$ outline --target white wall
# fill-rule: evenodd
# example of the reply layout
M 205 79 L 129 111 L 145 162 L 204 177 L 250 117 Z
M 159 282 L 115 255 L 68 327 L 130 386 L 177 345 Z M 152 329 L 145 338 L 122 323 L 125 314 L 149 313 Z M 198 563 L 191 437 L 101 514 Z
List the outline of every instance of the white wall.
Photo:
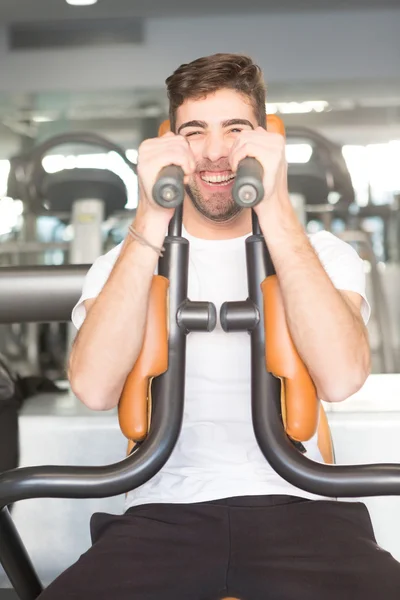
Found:
M 162 86 L 165 79 L 180 63 L 189 61 L 199 56 L 221 51 L 248 53 L 262 65 L 269 83 L 286 83 L 367 79 L 374 80 L 379 89 L 379 80 L 400 78 L 400 10 L 394 10 L 290 14 L 187 19 L 150 19 L 147 23 L 146 43 L 142 45 L 55 51 L 7 52 L 5 30 L 0 30 L 0 92 L 59 90 L 78 91 L 87 90 Z

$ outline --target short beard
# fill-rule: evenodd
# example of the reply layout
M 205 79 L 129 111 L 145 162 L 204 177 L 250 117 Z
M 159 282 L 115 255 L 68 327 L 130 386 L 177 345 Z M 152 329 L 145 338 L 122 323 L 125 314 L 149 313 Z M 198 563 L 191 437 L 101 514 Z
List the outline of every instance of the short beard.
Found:
M 194 206 L 202 215 L 211 221 L 221 223 L 230 221 L 236 217 L 243 209 L 235 203 L 232 197 L 228 200 L 225 193 L 214 193 L 206 200 L 198 188 L 195 182 L 192 181 L 191 183 L 185 186 L 186 191 Z

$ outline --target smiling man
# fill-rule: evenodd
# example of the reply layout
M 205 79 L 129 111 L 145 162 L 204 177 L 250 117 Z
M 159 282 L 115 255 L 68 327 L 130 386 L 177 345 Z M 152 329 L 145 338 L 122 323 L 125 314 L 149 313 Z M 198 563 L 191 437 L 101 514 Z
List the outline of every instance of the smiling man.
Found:
M 189 142 L 195 157 L 200 156 L 196 165 L 196 172 L 187 188 L 187 193 L 193 204 L 193 208 L 209 219 L 218 222 L 228 222 L 241 212 L 240 207 L 233 202 L 232 191 L 235 175 L 228 160 L 229 148 L 239 131 L 254 130 L 254 124 L 248 119 L 234 119 L 219 121 L 220 114 L 226 104 L 236 99 L 240 105 L 240 97 L 228 90 L 221 90 L 215 93 L 212 101 L 216 109 L 216 119 L 211 121 L 190 120 L 183 123 L 177 128 L 177 133 L 184 136 Z M 200 112 L 204 111 L 209 116 L 210 96 L 203 107 L 199 101 L 196 105 Z M 190 112 L 190 103 L 184 111 L 184 119 L 186 112 Z M 221 135 L 221 129 L 223 134 L 222 142 L 218 139 Z M 237 109 L 242 113 L 243 106 Z M 215 144 L 213 140 L 213 136 L 217 138 Z M 211 148 L 207 148 L 211 144 Z
M 291 336 L 316 385 L 320 398 L 332 402 L 344 400 L 362 386 L 369 372 L 370 355 L 365 324 L 369 318 L 363 264 L 354 250 L 327 232 L 308 237 L 297 220 L 288 195 L 284 139 L 265 130 L 265 87 L 260 70 L 247 56 L 217 54 L 181 66 L 167 80 L 170 109 L 171 133 L 144 142 L 138 150 L 139 204 L 131 235 L 122 244 L 95 262 L 87 276 L 82 295 L 71 316 L 79 332 L 71 354 L 69 373 L 72 388 L 83 403 L 95 410 L 106 410 L 117 406 L 124 383 L 141 350 L 151 284 L 173 209 L 160 208 L 152 199 L 152 188 L 161 169 L 171 164 L 181 166 L 186 176 L 182 234 L 190 241 L 188 297 L 213 302 L 218 312 L 224 300 L 241 301 L 247 296 L 245 239 L 251 232 L 251 210 L 238 208 L 232 200 L 232 187 L 238 164 L 246 156 L 257 158 L 263 167 L 265 196 L 255 210 L 278 275 Z M 107 600 L 218 600 L 230 595 L 245 600 L 395 600 L 400 590 L 400 565 L 376 544 L 368 512 L 363 504 L 319 497 L 293 487 L 271 469 L 258 447 L 252 424 L 250 344 L 248 333 L 225 333 L 219 324 L 211 334 L 191 333 L 187 341 L 185 412 L 179 440 L 168 462 L 151 480 L 128 494 L 125 515 L 95 514 L 91 520 L 93 547 L 43 593 L 43 600 Z M 316 437 L 305 444 L 308 458 L 322 461 Z

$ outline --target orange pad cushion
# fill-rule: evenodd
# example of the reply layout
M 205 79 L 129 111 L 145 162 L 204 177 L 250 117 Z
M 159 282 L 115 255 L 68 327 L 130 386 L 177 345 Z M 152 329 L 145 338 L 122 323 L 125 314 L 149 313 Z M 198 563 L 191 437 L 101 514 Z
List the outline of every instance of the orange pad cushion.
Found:
M 126 381 L 120 400 L 118 413 L 120 426 L 123 433 L 128 439 L 136 442 L 144 439 L 148 433 L 149 413 L 149 396 L 151 379 L 164 373 L 168 367 L 168 296 L 169 281 L 164 277 L 156 275 L 153 277 L 149 300 L 147 319 L 142 349 L 136 362 Z
M 287 324 L 284 307 L 277 276 L 275 275 L 266 278 L 261 285 L 264 301 L 265 336 L 266 342 L 266 366 L 268 371 L 282 380 L 282 410 L 286 432 L 294 440 L 302 442 L 310 439 L 317 431 L 319 412 L 319 402 L 314 384 L 293 343 Z

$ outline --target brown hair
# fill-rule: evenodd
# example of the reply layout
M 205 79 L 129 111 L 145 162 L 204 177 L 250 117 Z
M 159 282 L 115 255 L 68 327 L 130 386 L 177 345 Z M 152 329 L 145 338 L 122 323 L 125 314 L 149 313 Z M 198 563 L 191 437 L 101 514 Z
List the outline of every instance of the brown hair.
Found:
M 200 58 L 190 63 L 181 65 L 166 81 L 168 96 L 170 104 L 169 113 L 171 131 L 175 131 L 176 125 L 176 110 L 188 99 L 200 99 L 221 89 L 232 89 L 248 97 L 254 110 L 259 126 L 266 127 L 266 88 L 260 67 L 254 64 L 251 58 L 242 55 L 230 54 L 216 54 L 211 56 Z

